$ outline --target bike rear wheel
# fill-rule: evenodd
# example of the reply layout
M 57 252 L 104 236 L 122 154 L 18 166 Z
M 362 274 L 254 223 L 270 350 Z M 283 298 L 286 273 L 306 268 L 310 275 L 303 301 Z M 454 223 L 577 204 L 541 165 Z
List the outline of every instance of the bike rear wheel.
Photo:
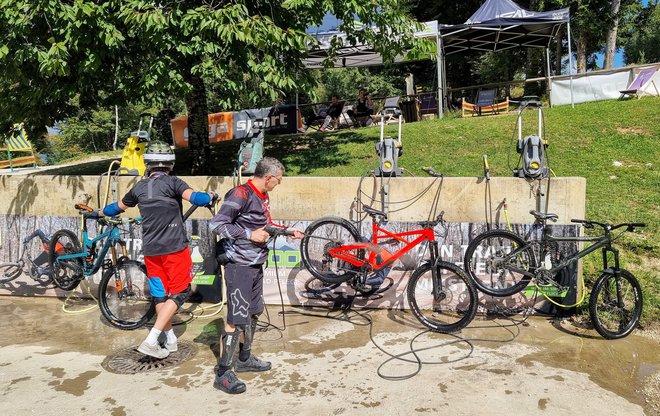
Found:
M 335 284 L 347 281 L 357 273 L 359 268 L 352 264 L 332 256 L 328 251 L 333 248 L 360 241 L 360 235 L 354 226 L 347 220 L 336 217 L 326 217 L 313 222 L 305 231 L 305 235 L 301 242 L 301 256 L 304 265 L 314 277 L 326 283 Z M 358 249 L 350 253 L 359 259 L 364 259 L 364 249 Z
M 478 295 L 473 283 L 463 270 L 453 264 L 440 261 L 436 266 L 438 281 L 438 297 L 434 296 L 434 288 L 432 272 L 433 265 L 427 262 L 418 268 L 410 278 L 407 288 L 407 297 L 410 308 L 417 319 L 432 331 L 446 333 L 458 331 L 468 325 L 473 319 L 477 311 Z
M 513 269 L 529 271 L 535 266 L 535 258 L 532 250 L 521 237 L 511 232 L 503 230 L 492 230 L 481 234 L 474 238 L 467 247 L 464 260 L 464 268 L 479 290 L 489 295 L 500 297 L 510 296 L 521 291 L 529 284 L 531 277 Z M 511 256 L 512 251 L 517 254 Z
M 107 269 L 103 274 L 99 287 L 99 303 L 102 314 L 110 324 L 120 329 L 129 330 L 139 328 L 152 318 L 155 312 L 155 307 L 150 293 L 145 264 L 132 260 L 125 260 L 116 265 L 116 267 Z
M 589 307 L 590 317 L 597 332 L 606 339 L 613 339 L 622 338 L 628 335 L 634 330 L 638 323 L 642 313 L 643 301 L 641 286 L 637 280 L 629 271 L 621 269 L 619 279 L 613 274 L 606 273 L 600 276 L 594 285 L 590 296 Z M 620 286 L 621 300 L 619 301 L 617 294 L 617 280 Z
M 83 258 L 81 257 L 62 259 L 58 257 L 67 254 L 73 254 L 82 253 L 81 245 L 76 234 L 66 228 L 55 232 L 50 240 L 48 253 L 49 257 L 49 265 L 53 280 L 56 286 L 63 290 L 69 291 L 74 289 L 84 277 Z
M 7 283 L 15 279 L 22 274 L 23 270 L 22 266 L 18 263 L 9 262 L 7 263 L 0 263 L 0 284 Z

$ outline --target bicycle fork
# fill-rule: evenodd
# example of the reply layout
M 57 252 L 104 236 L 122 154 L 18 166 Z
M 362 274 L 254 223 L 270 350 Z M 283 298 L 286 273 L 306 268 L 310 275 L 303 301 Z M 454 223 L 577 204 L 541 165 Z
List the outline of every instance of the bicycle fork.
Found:
M 430 258 L 430 262 L 432 265 L 431 269 L 432 281 L 432 292 L 434 301 L 433 305 L 434 312 L 441 312 L 440 308 L 435 309 L 438 304 L 446 298 L 446 294 L 443 289 L 442 286 L 441 276 L 440 275 L 438 265 L 440 258 L 438 254 L 438 247 L 437 242 L 431 242 L 429 245 Z
M 605 273 L 612 274 L 614 277 L 616 294 L 616 301 L 617 307 L 624 307 L 623 297 L 621 285 L 621 274 L 619 264 L 619 250 L 615 248 L 609 244 L 602 249 L 603 261 L 603 272 Z M 607 255 L 608 251 L 612 253 L 614 258 L 614 269 L 608 267 L 608 262 Z M 608 298 L 613 294 L 608 293 Z
M 115 279 L 115 285 L 118 295 L 120 299 L 124 296 L 124 291 L 123 282 L 120 275 L 118 268 L 118 264 L 119 260 L 127 257 L 127 251 L 125 242 L 120 240 L 118 243 L 121 248 L 121 252 L 122 256 L 118 257 L 116 245 L 112 245 L 111 248 L 112 263 L 114 279 Z

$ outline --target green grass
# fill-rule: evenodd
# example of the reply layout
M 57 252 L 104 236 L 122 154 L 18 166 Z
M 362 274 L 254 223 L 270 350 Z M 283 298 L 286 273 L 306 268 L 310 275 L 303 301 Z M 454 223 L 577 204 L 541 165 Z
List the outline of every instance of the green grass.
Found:
M 643 285 L 645 299 L 643 325 L 658 325 L 660 321 L 660 284 L 657 273 L 660 262 L 660 205 L 658 164 L 660 160 L 660 98 L 652 97 L 639 100 L 605 101 L 545 109 L 545 132 L 549 142 L 548 152 L 551 168 L 557 176 L 579 176 L 587 178 L 587 195 L 586 218 L 613 223 L 636 221 L 649 223 L 649 227 L 639 233 L 627 233 L 618 242 L 624 267 L 632 271 Z M 403 154 L 398 163 L 415 175 L 423 175 L 418 167 L 431 165 L 448 176 L 483 176 L 482 155 L 487 153 L 492 176 L 511 176 L 511 167 L 515 165 L 518 157 L 512 137 L 516 116 L 512 113 L 507 115 L 463 118 L 450 115 L 441 120 L 432 120 L 403 125 Z M 379 165 L 373 146 L 379 138 L 380 128 L 373 127 L 326 133 L 267 137 L 264 153 L 284 161 L 289 176 L 360 176 Z M 240 140 L 212 145 L 213 175 L 224 176 L 231 175 Z M 593 282 L 602 261 L 596 253 L 585 259 L 585 276 Z M 536 134 L 536 111 L 526 111 L 523 120 L 523 135 Z M 187 152 L 178 150 L 176 171 L 180 175 L 189 174 Z M 386 134 L 396 137 L 397 126 L 387 126 Z M 614 161 L 622 162 L 622 166 L 613 166 Z

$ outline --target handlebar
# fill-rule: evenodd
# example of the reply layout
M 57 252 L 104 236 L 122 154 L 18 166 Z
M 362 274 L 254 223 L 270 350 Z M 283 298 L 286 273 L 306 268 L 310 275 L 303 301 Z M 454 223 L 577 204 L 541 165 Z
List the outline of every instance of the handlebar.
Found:
M 288 236 L 293 236 L 294 232 L 286 228 L 282 228 L 271 225 L 267 225 L 264 229 L 266 232 L 272 236 L 277 236 L 281 235 Z
M 443 218 L 445 211 L 441 211 L 439 215 L 432 221 L 428 221 L 418 222 L 418 224 L 424 228 L 433 228 L 437 225 L 445 222 Z
M 443 177 L 443 175 L 442 173 L 438 173 L 433 167 L 429 166 L 428 167 L 424 166 L 425 167 L 421 167 L 422 170 L 431 176 L 436 177 Z
M 606 231 L 611 231 L 623 227 L 627 227 L 627 231 L 632 231 L 636 228 L 648 227 L 646 223 L 639 223 L 635 222 L 627 223 L 623 223 L 615 225 L 612 225 L 608 223 L 603 223 L 599 222 L 580 219 L 571 219 L 571 222 L 576 223 L 582 224 L 586 228 L 592 228 L 596 225 L 600 226 Z

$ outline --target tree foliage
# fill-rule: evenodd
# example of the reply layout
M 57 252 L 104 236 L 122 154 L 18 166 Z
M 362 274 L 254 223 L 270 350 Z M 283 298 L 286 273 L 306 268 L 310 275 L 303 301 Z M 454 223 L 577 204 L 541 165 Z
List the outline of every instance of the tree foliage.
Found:
M 633 9 L 629 14 L 629 21 L 624 26 L 620 34 L 622 38 L 621 44 L 624 48 L 624 60 L 626 64 L 640 64 L 660 61 L 660 8 L 657 1 L 650 1 L 646 8 Z
M 189 118 L 189 141 L 195 173 L 204 173 L 207 157 L 207 95 L 210 85 L 221 106 L 256 103 L 266 97 L 275 102 L 286 93 L 297 90 L 310 91 L 315 80 L 303 66 L 306 47 L 315 40 L 305 32 L 308 27 L 320 24 L 326 12 L 331 12 L 344 22 L 339 28 L 348 34 L 347 43 L 369 43 L 387 59 L 393 58 L 411 45 L 414 26 L 398 0 L 259 0 L 214 1 L 210 0 L 149 2 L 141 0 L 74 1 L 64 2 L 53 0 L 0 1 L 0 116 L 3 123 L 20 120 L 42 127 L 64 119 L 78 111 L 70 103 L 77 96 L 82 110 L 135 101 L 153 103 L 176 97 L 185 101 Z M 364 26 L 352 25 L 357 17 Z

